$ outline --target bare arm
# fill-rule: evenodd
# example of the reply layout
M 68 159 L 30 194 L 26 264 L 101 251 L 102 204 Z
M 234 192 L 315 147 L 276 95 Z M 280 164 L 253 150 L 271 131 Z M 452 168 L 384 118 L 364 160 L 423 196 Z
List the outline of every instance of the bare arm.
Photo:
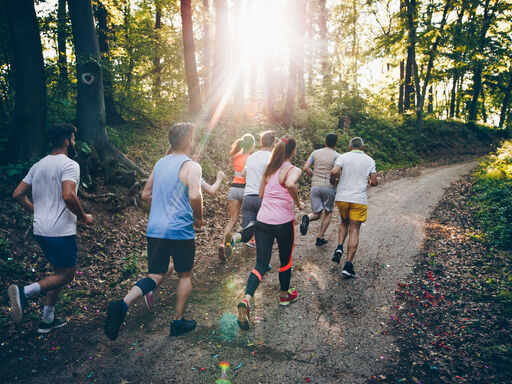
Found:
M 141 195 L 142 199 L 146 201 L 150 204 L 151 204 L 152 196 L 152 192 L 154 180 L 154 168 L 146 182 Z
M 262 201 L 263 198 L 265 189 L 267 182 L 266 178 L 263 175 L 260 183 L 259 196 L 259 197 Z
M 311 168 L 312 163 L 311 160 L 312 160 L 311 155 L 306 161 L 303 166 L 302 168 L 304 172 L 310 176 L 313 176 L 313 172 Z
M 217 177 L 215 183 L 211 185 L 205 182 L 201 184 L 201 187 L 202 191 L 211 196 L 215 195 L 223 180 L 225 176 L 224 172 L 222 171 L 218 171 L 217 173 Z
M 27 211 L 31 213 L 35 212 L 34 211 L 33 203 L 30 201 L 27 195 L 31 188 L 31 185 L 23 181 L 22 180 L 15 190 L 13 194 L 13 197 L 20 206 Z
M 288 175 L 288 176 L 285 182 L 285 185 L 289 193 L 293 199 L 296 205 L 300 210 L 302 209 L 302 205 L 299 199 L 298 192 L 298 181 L 302 173 L 302 172 L 299 168 L 295 167 L 293 167 L 293 168 Z
M 335 165 L 330 172 L 330 182 L 332 185 L 336 185 L 341 175 L 341 166 L 339 165 Z
M 203 202 L 201 188 L 201 169 L 200 165 L 192 161 L 187 161 L 183 166 L 180 172 L 180 178 L 188 188 L 189 198 L 190 204 L 193 211 L 194 219 L 194 223 L 197 228 L 199 228 L 204 224 L 203 213 Z
M 369 176 L 369 185 L 373 187 L 378 185 L 378 181 L 377 174 L 375 173 L 371 173 Z
M 76 183 L 72 181 L 66 180 L 62 182 L 62 196 L 67 208 L 74 214 L 76 215 L 79 220 L 83 220 L 87 224 L 92 224 L 92 215 L 86 214 L 81 205 L 78 199 L 76 192 Z

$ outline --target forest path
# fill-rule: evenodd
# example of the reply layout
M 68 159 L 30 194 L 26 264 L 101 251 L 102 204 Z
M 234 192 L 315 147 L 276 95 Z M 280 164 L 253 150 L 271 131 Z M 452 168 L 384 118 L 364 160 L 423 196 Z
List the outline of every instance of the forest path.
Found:
M 232 383 L 361 383 L 380 372 L 388 356 L 397 352 L 393 338 L 383 332 L 390 317 L 396 284 L 406 278 L 411 271 L 424 238 L 424 224 L 441 197 L 444 189 L 471 170 L 478 163 L 468 162 L 420 171 L 420 175 L 387 182 L 369 191 L 368 221 L 363 225 L 355 263 L 358 279 L 344 280 L 340 274 L 343 264 L 337 265 L 330 260 L 336 244 L 339 219 L 336 213 L 327 234 L 328 245 L 318 248 L 313 244 L 320 222 L 311 223 L 307 237 L 297 232 L 293 263 L 292 284 L 299 292 L 299 300 L 287 307 L 278 306 L 277 254 L 273 254 L 273 270 L 266 275 L 256 294 L 256 307 L 253 312 L 254 323 L 249 331 L 239 331 L 234 319 L 235 310 L 244 288 L 248 274 L 254 266 L 254 251 L 244 246 L 236 248 L 233 259 L 224 264 L 211 260 L 198 260 L 199 267 L 186 316 L 198 320 L 198 330 L 179 338 L 170 338 L 168 324 L 174 301 L 175 277 L 161 288 L 153 313 L 149 313 L 141 302 L 131 309 L 117 341 L 109 342 L 98 326 L 82 334 L 78 328 L 74 342 L 77 348 L 66 364 L 56 362 L 53 370 L 46 369 L 33 375 L 30 382 L 46 383 L 69 382 L 132 383 L 213 383 L 222 376 L 218 363 L 225 360 L 231 364 L 226 378 Z

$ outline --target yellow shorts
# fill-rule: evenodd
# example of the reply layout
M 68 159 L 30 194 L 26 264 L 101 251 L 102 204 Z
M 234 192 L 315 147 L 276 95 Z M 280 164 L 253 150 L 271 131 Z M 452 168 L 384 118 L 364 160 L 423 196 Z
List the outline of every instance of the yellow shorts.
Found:
M 367 205 L 363 205 L 361 204 L 336 201 L 336 204 L 338 208 L 339 212 L 341 216 L 344 220 L 348 219 L 356 221 L 365 222 L 367 218 Z

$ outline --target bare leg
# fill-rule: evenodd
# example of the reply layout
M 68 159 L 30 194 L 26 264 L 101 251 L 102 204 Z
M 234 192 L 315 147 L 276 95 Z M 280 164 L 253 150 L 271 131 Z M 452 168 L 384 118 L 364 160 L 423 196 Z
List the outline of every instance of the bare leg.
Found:
M 347 261 L 351 263 L 352 263 L 358 246 L 359 240 L 359 235 L 361 224 L 363 222 L 351 220 L 350 219 L 349 232 L 348 250 L 347 257 Z
M 183 318 L 184 313 L 185 305 L 189 297 L 192 290 L 192 278 L 193 274 L 191 270 L 190 272 L 178 273 L 178 282 L 176 290 L 176 294 L 177 298 L 174 320 L 179 320 Z
M 332 216 L 332 211 L 329 212 L 325 211 L 324 217 L 322 220 L 320 230 L 318 236 L 318 238 L 323 238 L 328 227 L 330 223 Z
M 123 301 L 129 306 L 135 301 L 139 298 L 143 296 L 143 294 L 141 290 L 138 286 L 133 286 L 126 296 L 124 297 Z M 149 277 L 155 281 L 157 287 L 161 285 L 161 284 L 164 280 L 165 276 L 165 274 L 149 274 Z
M 319 219 L 321 217 L 322 211 L 318 212 L 320 213 L 312 213 L 308 214 L 309 220 L 311 221 L 315 221 Z
M 73 279 L 76 271 L 76 267 L 68 268 L 60 268 L 54 267 L 54 274 L 51 275 L 44 278 L 38 282 L 41 288 L 41 292 L 49 292 L 55 290 L 60 290 L 65 284 L 69 284 Z
M 232 232 L 235 226 L 238 219 L 240 209 L 241 205 L 241 202 L 237 200 L 229 200 L 228 205 L 229 216 L 229 220 L 225 227 L 224 232 L 224 236 L 227 234 Z
M 338 240 L 338 244 L 343 244 L 348 234 L 350 220 L 348 219 L 342 219 L 342 220 L 339 227 Z
M 46 293 L 45 306 L 50 306 L 54 307 L 55 306 L 58 299 L 59 293 L 60 295 L 61 288 L 57 288 L 59 289 L 56 289 L 49 291 Z

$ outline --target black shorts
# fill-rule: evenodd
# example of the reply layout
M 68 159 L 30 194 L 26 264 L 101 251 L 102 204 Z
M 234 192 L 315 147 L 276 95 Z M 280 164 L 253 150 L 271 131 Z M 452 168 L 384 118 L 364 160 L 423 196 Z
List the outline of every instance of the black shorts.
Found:
M 175 272 L 182 273 L 191 271 L 193 267 L 195 254 L 195 239 L 185 240 L 176 240 L 166 239 L 147 237 L 148 271 L 151 274 L 165 274 L 168 270 L 170 259 L 172 255 Z

